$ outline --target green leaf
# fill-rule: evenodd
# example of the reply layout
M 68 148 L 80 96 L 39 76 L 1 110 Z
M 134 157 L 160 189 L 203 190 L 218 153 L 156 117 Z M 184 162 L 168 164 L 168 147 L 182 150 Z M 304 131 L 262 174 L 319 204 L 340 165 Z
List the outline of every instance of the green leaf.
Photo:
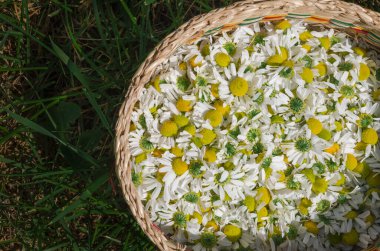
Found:
M 81 149 L 85 150 L 89 150 L 95 148 L 98 144 L 101 139 L 104 135 L 104 131 L 103 131 L 99 128 L 95 128 L 95 129 L 84 131 L 79 137 L 78 141 L 78 145 Z
M 78 155 L 85 160 L 93 165 L 97 167 L 99 166 L 96 160 L 82 150 L 78 149 L 67 142 L 63 140 L 48 130 L 32 121 L 28 119 L 14 113 L 8 110 L 6 110 L 10 117 L 11 117 L 21 124 L 33 130 L 46 136 L 50 137 L 58 142 L 63 145 L 69 148 Z
M 109 133 L 113 138 L 113 131 L 112 133 L 111 127 L 107 119 L 96 100 L 95 97 L 94 93 L 90 90 L 90 86 L 88 78 L 84 75 L 82 73 L 79 67 L 71 61 L 61 48 L 60 48 L 52 41 L 51 41 L 54 52 L 55 51 L 56 55 L 68 68 L 71 73 L 82 83 L 83 87 L 83 91 L 93 108 L 99 117 L 100 120 L 105 129 L 109 132 Z
M 55 107 L 51 109 L 51 115 L 57 126 L 57 130 L 64 131 L 68 130 L 71 124 L 74 122 L 80 117 L 81 113 L 81 108 L 76 104 L 75 103 L 62 101 Z

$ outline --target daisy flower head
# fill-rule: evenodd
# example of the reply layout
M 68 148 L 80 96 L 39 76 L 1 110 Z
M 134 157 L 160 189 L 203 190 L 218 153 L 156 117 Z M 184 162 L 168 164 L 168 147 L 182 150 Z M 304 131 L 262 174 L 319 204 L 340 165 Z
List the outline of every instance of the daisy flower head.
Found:
M 307 132 L 303 136 L 299 136 L 291 142 L 287 143 L 284 143 L 284 147 L 286 150 L 286 154 L 288 157 L 290 162 L 294 164 L 301 164 L 305 161 L 309 162 L 316 159 L 319 160 L 324 160 L 326 153 L 322 150 L 327 148 L 328 144 L 322 139 Z

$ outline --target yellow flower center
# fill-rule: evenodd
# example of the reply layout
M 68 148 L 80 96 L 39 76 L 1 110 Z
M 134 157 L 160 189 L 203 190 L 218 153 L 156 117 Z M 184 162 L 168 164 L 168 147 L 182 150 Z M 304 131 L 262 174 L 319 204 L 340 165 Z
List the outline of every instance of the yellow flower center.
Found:
M 238 227 L 234 225 L 229 224 L 224 227 L 223 231 L 227 238 L 228 239 L 232 242 L 236 242 L 237 241 L 241 238 L 242 234 L 242 230 Z
M 307 122 L 307 124 L 312 133 L 316 135 L 320 133 L 322 130 L 323 126 L 321 122 L 317 119 L 313 118 L 310 118 Z
M 357 167 L 358 163 L 358 162 L 356 158 L 353 154 L 347 154 L 346 165 L 347 168 L 352 171 L 353 170 Z
M 216 161 L 216 149 L 212 148 L 208 148 L 210 149 L 207 149 L 204 156 L 204 160 L 205 160 L 211 163 Z
M 380 99 L 380 89 L 376 90 L 372 92 L 372 96 L 374 100 L 379 101 Z
M 176 146 L 175 146 L 171 148 L 170 152 L 176 156 L 177 157 L 182 157 L 184 153 L 183 149 L 180 148 Z
M 309 208 L 312 204 L 311 200 L 310 200 L 307 198 L 302 198 L 300 204 L 298 206 L 298 210 L 299 210 L 301 214 L 306 215 L 308 214 L 308 206 Z
M 301 200 L 301 204 L 306 207 L 310 207 L 312 204 L 311 200 L 307 198 L 302 198 Z
M 180 128 L 186 126 L 189 122 L 189 118 L 183 115 L 175 115 L 174 117 L 174 121 L 177 125 Z
M 230 63 L 231 60 L 229 55 L 225 53 L 221 52 L 219 52 L 215 54 L 215 61 L 217 64 L 218 65 L 222 67 L 227 67 Z
M 322 131 L 318 134 L 318 138 L 319 137 L 327 141 L 329 141 L 330 140 L 332 136 L 330 131 L 326 129 L 322 129 Z
M 211 143 L 216 137 L 216 135 L 212 130 L 208 129 L 203 129 L 200 131 L 201 137 L 202 135 L 201 142 L 203 145 L 207 145 Z
M 266 207 L 264 207 L 260 209 L 257 213 L 258 222 L 262 222 L 264 220 L 261 218 L 266 217 L 268 216 L 268 211 Z
M 278 179 L 278 182 L 284 182 L 286 180 L 286 176 L 284 172 L 285 171 L 278 171 L 277 173 L 280 175 Z
M 273 170 L 273 169 L 269 167 L 265 169 L 265 178 L 268 179 L 269 179 L 272 174 Z
M 370 171 L 370 170 L 366 162 L 364 161 L 359 163 L 358 164 L 354 170 L 353 171 L 360 174 L 363 178 L 366 178 L 368 175 Z
M 328 185 L 327 181 L 323 178 L 316 178 L 314 183 L 312 185 L 312 191 L 317 194 L 321 193 L 325 193 L 327 191 Z
M 299 36 L 299 38 L 302 42 L 306 42 L 308 39 L 313 38 L 313 35 L 309 32 L 311 31 L 306 31 L 302 32 Z
M 160 83 L 160 79 L 158 75 L 154 80 L 152 84 L 154 87 L 158 92 L 161 92 Z
M 230 106 L 228 105 L 224 106 L 224 103 L 220 100 L 216 100 L 213 105 L 213 107 L 217 110 L 222 113 L 223 117 L 224 116 L 229 113 L 230 109 Z
M 138 155 L 135 157 L 135 161 L 137 165 L 138 164 L 147 159 L 147 157 L 146 153 L 142 153 Z
M 202 47 L 201 52 L 202 56 L 205 57 L 210 54 L 210 45 L 208 44 L 206 44 Z
M 325 149 L 324 151 L 330 153 L 330 154 L 334 154 L 339 151 L 340 147 L 339 144 L 335 143 L 330 147 Z
M 215 98 L 219 98 L 219 84 L 211 84 L 211 93 Z
M 268 58 L 268 62 L 267 60 L 268 65 L 269 65 L 273 66 L 282 64 L 284 61 L 282 57 L 278 54 L 276 54 Z
M 194 211 L 193 215 L 190 217 L 193 219 L 197 219 L 198 224 L 201 224 L 203 219 L 202 215 L 196 211 Z
M 156 106 L 153 107 L 149 109 L 149 110 L 151 114 L 155 114 L 157 111 L 158 107 Z
M 308 213 L 308 208 L 302 205 L 299 205 L 298 208 L 299 212 L 303 215 L 307 215 Z
M 249 212 L 253 212 L 255 210 L 256 206 L 256 202 L 254 197 L 250 196 L 246 196 L 243 203 L 245 203 L 243 204 L 247 207 L 248 211 Z
M 355 53 L 359 55 L 364 57 L 366 53 L 365 50 L 359 47 L 354 47 L 353 49 Z
M 290 60 L 287 60 L 283 62 L 283 66 L 290 67 L 288 68 L 293 68 L 294 66 L 294 61 Z
M 370 171 L 366 179 L 367 183 L 370 187 L 379 187 L 380 185 L 380 173 Z
M 176 105 L 177 109 L 181 112 L 187 112 L 191 110 L 192 109 L 191 102 L 192 101 L 181 99 L 183 98 L 179 98 L 176 103 Z
M 204 116 L 204 119 L 209 121 L 212 127 L 217 127 L 221 124 L 223 120 L 223 116 L 221 112 L 217 110 L 208 110 Z
M 164 183 L 163 180 L 163 179 L 166 174 L 166 172 L 160 172 L 160 171 L 159 169 L 156 173 L 156 178 L 160 183 Z
M 288 53 L 286 48 L 282 47 L 280 47 L 280 52 L 269 57 L 267 62 L 269 66 L 270 65 L 279 65 L 286 61 L 288 58 Z
M 132 131 L 136 130 L 136 126 L 133 122 L 132 124 L 131 122 L 129 131 L 132 132 Z
M 366 148 L 368 144 L 367 144 L 363 142 L 359 142 L 356 144 L 354 149 L 358 151 L 364 151 Z
M 181 62 L 179 65 L 179 69 L 183 71 L 186 71 L 187 70 L 187 66 L 185 62 Z
M 329 37 L 321 37 L 323 38 L 319 38 L 320 44 L 324 49 L 325 47 L 325 50 L 329 50 L 331 46 L 331 42 Z
M 191 135 L 194 136 L 196 132 L 196 127 L 192 124 L 187 125 L 184 129 L 186 131 Z
M 313 71 L 309 68 L 303 68 L 303 72 L 300 75 L 303 80 L 307 83 L 311 83 L 313 80 L 314 76 Z
M 359 240 L 359 236 L 358 232 L 354 229 L 350 230 L 352 231 L 343 234 L 342 237 L 342 241 L 345 245 L 349 245 L 352 246 L 357 244 Z
M 369 225 L 373 225 L 375 222 L 376 218 L 372 213 L 370 214 L 365 218 L 365 222 L 369 224 Z
M 302 47 L 303 48 L 308 52 L 310 52 L 311 48 L 312 48 L 311 45 L 307 44 L 303 44 Z
M 256 199 L 259 205 L 260 204 L 261 204 L 263 201 L 264 205 L 270 204 L 269 203 L 271 199 L 271 196 L 269 190 L 265 187 L 259 187 L 257 190 Z
M 292 26 L 290 22 L 288 20 L 284 20 L 280 22 L 281 23 L 276 24 L 275 29 L 278 29 L 285 30 L 291 27 Z
M 312 183 L 316 182 L 315 181 L 315 177 L 313 169 L 309 168 L 308 169 L 304 169 L 300 172 L 303 174 L 304 174 L 307 179 Z
M 343 127 L 341 123 L 337 121 L 335 121 L 334 124 L 336 128 L 336 131 L 342 131 Z
M 163 153 L 163 150 L 159 149 L 158 150 L 157 148 L 153 150 L 152 155 L 152 156 L 157 157 L 161 157 Z
M 231 162 L 229 161 L 225 163 L 224 164 L 223 166 L 225 170 L 230 171 L 234 169 L 235 167 L 235 165 Z
M 284 162 L 288 164 L 289 164 L 289 160 L 287 155 L 284 155 Z
M 349 211 L 345 216 L 346 218 L 351 219 L 355 219 L 358 215 L 359 214 L 355 211 Z
M 336 182 L 335 186 L 343 186 L 341 185 L 345 184 L 346 179 L 343 173 L 340 173 L 340 179 Z
M 231 198 L 230 197 L 226 192 L 224 200 L 222 200 L 226 202 L 227 201 L 231 201 Z
M 162 126 L 161 124 L 160 132 L 163 136 L 167 137 L 171 137 L 176 135 L 178 131 L 178 128 L 176 123 L 170 120 L 166 120 L 168 121 L 163 122 Z
M 363 142 L 368 144 L 375 145 L 378 141 L 378 135 L 376 131 L 372 128 L 366 128 L 362 133 L 362 140 Z
M 213 228 L 214 231 L 219 231 L 220 227 L 219 229 L 219 225 L 214 221 L 216 220 L 211 220 L 207 222 L 205 226 L 205 228 Z
M 175 173 L 179 176 L 185 173 L 188 169 L 188 164 L 185 162 L 180 158 L 175 158 L 172 162 L 172 167 Z
M 308 232 L 312 233 L 316 235 L 320 232 L 319 231 L 318 227 L 316 223 L 310 220 L 309 220 L 305 222 L 304 221 L 304 226 Z
M 317 69 L 320 76 L 325 76 L 327 72 L 327 68 L 326 64 L 325 64 L 321 62 L 319 63 L 313 68 Z
M 272 116 L 271 117 L 271 123 L 274 124 L 284 124 L 284 121 L 283 117 L 282 117 L 279 115 L 274 115 Z
M 201 210 L 202 213 L 206 213 L 211 211 L 211 207 L 203 208 L 205 207 L 200 206 Z
M 370 71 L 369 67 L 365 64 L 364 63 L 360 63 L 359 76 L 359 81 L 364 81 L 368 79 L 370 75 Z
M 203 64 L 200 62 L 196 62 L 196 60 L 197 56 L 193 56 L 193 57 L 189 59 L 189 64 L 190 64 L 192 68 L 194 68 L 198 66 L 200 66 Z
M 191 139 L 194 144 L 199 148 L 201 148 L 203 145 L 200 138 L 198 137 L 192 137 L 192 139 Z
M 238 77 L 236 78 L 230 82 L 229 87 L 229 88 L 231 92 L 234 96 L 244 96 L 248 91 L 248 84 L 247 82 L 244 78 Z

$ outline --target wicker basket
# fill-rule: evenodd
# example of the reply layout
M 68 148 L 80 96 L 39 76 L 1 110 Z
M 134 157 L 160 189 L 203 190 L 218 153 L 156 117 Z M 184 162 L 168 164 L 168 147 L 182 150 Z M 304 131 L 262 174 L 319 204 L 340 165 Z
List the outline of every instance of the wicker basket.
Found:
M 143 230 L 156 246 L 161 250 L 187 250 L 186 247 L 167 238 L 164 234 L 151 220 L 143 205 L 131 180 L 130 155 L 128 145 L 128 135 L 130 124 L 130 117 L 139 93 L 157 72 L 158 66 L 171 56 L 180 45 L 193 43 L 201 37 L 223 31 L 231 30 L 239 26 L 260 22 L 288 19 L 302 19 L 306 22 L 321 24 L 331 28 L 342 30 L 356 38 L 360 37 L 373 44 L 375 48 L 380 49 L 380 14 L 363 8 L 357 5 L 335 0 L 279 0 L 275 1 L 257 0 L 249 0 L 236 3 L 227 7 L 215 10 L 207 14 L 196 16 L 169 35 L 153 50 L 142 64 L 133 77 L 124 101 L 121 107 L 116 128 L 116 167 L 123 194 L 130 208 L 132 213 Z M 374 247 L 368 250 L 380 250 L 380 248 Z

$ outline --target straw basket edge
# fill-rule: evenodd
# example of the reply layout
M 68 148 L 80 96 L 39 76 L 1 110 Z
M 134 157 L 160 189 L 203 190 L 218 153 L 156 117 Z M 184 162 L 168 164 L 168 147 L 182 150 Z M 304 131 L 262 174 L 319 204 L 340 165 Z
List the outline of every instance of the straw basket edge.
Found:
M 164 234 L 151 220 L 143 205 L 131 180 L 130 155 L 128 147 L 128 135 L 130 124 L 130 117 L 140 91 L 160 69 L 160 65 L 181 45 L 190 44 L 205 35 L 213 34 L 217 32 L 231 30 L 239 26 L 255 22 L 278 20 L 285 18 L 292 18 L 303 19 L 307 22 L 318 23 L 337 29 L 345 29 L 350 35 L 360 36 L 379 49 L 380 45 L 380 13 L 363 8 L 357 5 L 336 0 L 263 0 L 250 0 L 238 2 L 226 7 L 214 10 L 208 13 L 194 17 L 165 38 L 161 43 L 157 45 L 141 65 L 132 79 L 123 103 L 120 109 L 116 129 L 115 153 L 116 157 L 116 170 L 120 183 L 123 195 L 132 213 L 145 233 L 160 250 L 187 250 L 185 246 L 168 239 Z

